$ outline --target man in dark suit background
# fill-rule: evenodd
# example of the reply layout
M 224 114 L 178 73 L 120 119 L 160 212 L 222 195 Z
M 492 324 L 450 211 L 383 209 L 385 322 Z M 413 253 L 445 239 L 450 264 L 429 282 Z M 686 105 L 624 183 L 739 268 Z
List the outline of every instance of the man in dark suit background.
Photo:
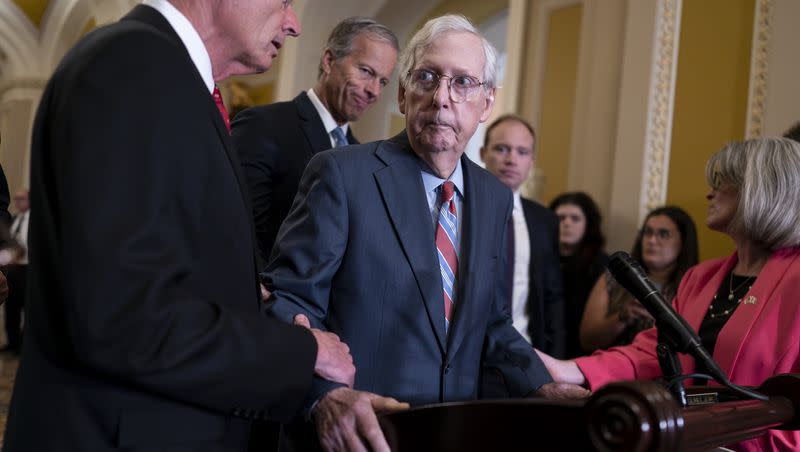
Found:
M 552 355 L 563 356 L 565 343 L 563 290 L 558 247 L 559 220 L 552 211 L 533 201 L 521 197 L 520 188 L 529 175 L 534 165 L 536 154 L 535 131 L 524 119 L 516 115 L 503 115 L 488 126 L 480 155 L 488 170 L 513 191 L 514 205 L 512 216 L 514 239 L 510 244 L 513 249 L 511 263 L 506 270 L 506 282 L 512 289 L 511 310 L 515 328 L 536 348 Z
M 253 203 L 257 240 L 262 260 L 265 265 L 280 226 L 287 214 L 297 191 L 298 183 L 308 162 L 316 153 L 342 145 L 358 143 L 351 131 L 349 123 L 358 120 L 368 107 L 374 103 L 388 82 L 397 58 L 398 46 L 396 37 L 387 27 L 369 18 L 352 17 L 344 20 L 333 29 L 320 60 L 317 83 L 314 87 L 301 93 L 291 101 L 275 103 L 245 110 L 237 115 L 232 125 L 232 136 L 244 170 Z
M 340 432 L 352 425 L 341 412 L 373 411 L 375 404 L 355 390 L 365 390 L 415 404 L 477 399 L 484 367 L 500 372 L 511 396 L 551 395 L 565 388 L 555 386 L 537 354 L 512 325 L 503 294 L 505 233 L 512 209 L 512 193 L 493 176 L 462 155 L 470 137 L 491 112 L 496 89 L 496 55 L 494 49 L 464 17 L 450 15 L 431 20 L 412 39 L 400 58 L 399 107 L 406 117 L 406 130 L 391 139 L 317 154 L 310 162 L 300 184 L 297 198 L 279 233 L 265 280 L 273 294 L 265 307 L 268 313 L 289 322 L 301 313 L 316 327 L 337 333 L 350 347 L 357 369 L 354 390 L 317 379 L 309 401 L 318 401 L 312 412 L 323 446 L 360 440 Z M 290 438 L 294 441 L 317 437 L 295 425 Z M 307 450 L 311 445 L 294 442 L 297 450 Z M 567 388 L 584 395 L 585 389 Z
M 314 374 L 348 384 L 355 372 L 347 348 L 332 334 L 263 318 L 257 309 L 260 305 L 250 208 L 220 103 L 215 105 L 215 81 L 233 75 L 267 70 L 287 36 L 298 36 L 300 29 L 291 3 L 279 0 L 147 0 L 118 22 L 89 33 L 64 57 L 47 86 L 38 109 L 32 144 L 29 295 L 25 338 L 5 436 L 4 451 L 68 451 L 154 450 L 245 451 L 250 418 L 290 419 L 302 404 Z

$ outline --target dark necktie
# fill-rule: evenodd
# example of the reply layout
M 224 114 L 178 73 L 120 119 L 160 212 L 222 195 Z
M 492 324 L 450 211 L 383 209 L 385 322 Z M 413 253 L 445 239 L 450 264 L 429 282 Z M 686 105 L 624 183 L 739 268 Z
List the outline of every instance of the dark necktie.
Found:
M 229 115 L 225 106 L 222 99 L 221 94 L 217 86 L 215 86 L 213 93 L 213 98 L 218 109 L 226 126 L 229 134 L 231 130 L 230 121 Z

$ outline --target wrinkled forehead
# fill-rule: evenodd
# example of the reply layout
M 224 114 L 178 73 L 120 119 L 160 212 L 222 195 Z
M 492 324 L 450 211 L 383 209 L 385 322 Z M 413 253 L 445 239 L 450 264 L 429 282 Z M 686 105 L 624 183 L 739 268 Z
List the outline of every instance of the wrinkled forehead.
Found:
M 427 45 L 418 50 L 413 69 L 420 68 L 431 69 L 441 73 L 453 73 L 475 75 L 479 75 L 483 73 L 486 58 L 481 38 L 473 33 L 462 31 L 453 31 L 443 33 Z

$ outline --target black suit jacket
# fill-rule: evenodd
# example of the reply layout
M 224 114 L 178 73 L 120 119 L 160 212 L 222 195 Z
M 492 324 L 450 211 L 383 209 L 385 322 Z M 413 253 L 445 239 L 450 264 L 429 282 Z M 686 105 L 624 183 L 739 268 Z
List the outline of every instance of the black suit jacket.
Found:
M 235 147 L 239 155 L 252 199 L 257 241 L 261 260 L 265 265 L 274 244 L 280 226 L 288 213 L 297 192 L 298 184 L 309 161 L 315 154 L 331 148 L 330 138 L 319 115 L 305 91 L 298 94 L 292 101 L 276 103 L 247 109 L 237 115 L 232 124 L 232 135 Z M 358 144 L 349 127 L 347 137 L 350 144 Z
M 0 228 L 6 229 L 11 226 L 12 218 L 8 210 L 10 199 L 9 189 L 5 173 L 0 165 Z M 0 233 L 0 243 L 5 243 L 6 236 L 5 232 Z
M 287 419 L 296 413 L 310 383 L 317 350 L 310 332 L 259 316 L 259 300 L 249 208 L 228 134 L 209 92 L 177 35 L 157 10 L 140 5 L 119 22 L 88 34 L 65 57 L 45 89 L 37 114 L 32 144 L 30 244 L 30 292 L 25 339 L 6 431 L 4 451 L 73 451 L 150 450 L 245 451 L 250 417 Z
M 565 350 L 564 311 L 563 286 L 560 265 L 558 242 L 559 221 L 556 215 L 550 210 L 531 200 L 520 198 L 530 240 L 529 289 L 526 310 L 529 317 L 528 333 L 534 347 L 556 357 L 562 357 Z
M 482 369 L 489 367 L 500 370 L 510 394 L 517 397 L 529 394 L 552 379 L 529 343 L 513 328 L 503 295 L 506 225 L 512 209 L 512 193 L 492 175 L 462 156 L 465 191 L 462 219 L 455 312 L 449 333 L 445 332 L 443 293 L 432 220 L 420 172 L 422 162 L 411 149 L 404 131 L 392 139 L 320 153 L 311 160 L 300 184 L 297 200 L 280 230 L 266 277 L 273 294 L 267 312 L 289 323 L 298 312 L 307 315 L 315 327 L 335 332 L 349 345 L 357 370 L 354 388 L 391 396 L 414 405 L 478 398 Z M 323 381 L 314 386 L 319 397 L 332 387 Z

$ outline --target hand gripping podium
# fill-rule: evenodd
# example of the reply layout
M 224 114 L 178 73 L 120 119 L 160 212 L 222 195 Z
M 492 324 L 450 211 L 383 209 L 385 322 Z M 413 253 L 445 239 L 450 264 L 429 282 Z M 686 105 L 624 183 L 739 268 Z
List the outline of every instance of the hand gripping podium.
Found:
M 690 405 L 683 409 L 668 391 L 655 382 L 636 381 L 608 384 L 583 401 L 552 401 L 540 399 L 488 400 L 430 405 L 381 416 L 380 424 L 393 451 L 484 451 L 491 450 L 514 451 L 704 451 L 758 436 L 769 429 L 800 430 L 800 374 L 785 374 L 769 378 L 757 390 L 770 397 L 767 401 L 737 399 L 737 395 L 722 387 L 712 386 L 686 388 Z

